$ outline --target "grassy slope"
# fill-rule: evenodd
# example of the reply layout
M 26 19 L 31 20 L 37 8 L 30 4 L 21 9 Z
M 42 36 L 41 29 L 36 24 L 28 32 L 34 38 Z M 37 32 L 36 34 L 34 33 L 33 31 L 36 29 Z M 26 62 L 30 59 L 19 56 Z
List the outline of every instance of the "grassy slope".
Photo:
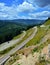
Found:
M 38 31 L 34 38 L 29 41 L 26 45 L 26 47 L 33 45 L 34 45 L 38 44 L 43 37 L 47 34 L 47 32 L 50 28 L 50 27 L 48 27 L 45 25 L 50 25 L 50 19 L 48 20 L 47 20 L 45 24 L 43 24 L 47 27 L 38 27 Z
M 13 38 L 13 40 L 15 40 L 19 38 L 24 34 L 22 33 L 18 35 Z
M 45 28 L 40 28 L 39 26 L 38 31 L 34 38 L 29 41 L 26 45 L 28 47 L 29 46 L 38 44 L 40 40 L 46 33 L 46 32 Z
M 45 26 L 46 25 L 50 25 L 50 19 L 46 20 Z

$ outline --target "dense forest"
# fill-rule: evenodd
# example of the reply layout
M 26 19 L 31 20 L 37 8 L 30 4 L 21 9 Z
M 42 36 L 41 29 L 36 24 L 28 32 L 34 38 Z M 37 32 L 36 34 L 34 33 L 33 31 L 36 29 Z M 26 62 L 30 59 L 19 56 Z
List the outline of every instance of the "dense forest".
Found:
M 1 43 L 11 40 L 13 37 L 19 34 L 22 33 L 23 30 L 28 30 L 30 28 L 34 26 L 35 26 L 35 22 L 33 22 L 32 24 L 29 24 L 27 21 L 29 21 L 29 20 L 17 20 L 17 23 L 16 20 L 13 20 L 14 21 L 10 20 L 9 22 L 8 20 L 0 20 L 0 45 Z M 43 24 L 38 22 L 38 26 L 39 24 Z M 30 23 L 32 22 L 30 21 Z M 37 22 L 36 25 L 37 25 Z M 26 23 L 28 23 L 26 24 Z M 26 21 L 26 22 L 25 21 Z

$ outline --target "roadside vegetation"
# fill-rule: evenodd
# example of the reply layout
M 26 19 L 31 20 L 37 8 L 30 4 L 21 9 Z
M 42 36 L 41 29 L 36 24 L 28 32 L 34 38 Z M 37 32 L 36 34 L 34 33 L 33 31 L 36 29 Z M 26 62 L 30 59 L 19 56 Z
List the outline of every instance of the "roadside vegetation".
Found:
M 5 22 L 1 21 L 3 22 L 0 21 L 0 44 L 2 44 L 2 43 L 10 40 L 14 38 L 12 37 L 14 37 L 22 33 L 23 30 L 27 30 L 27 26 L 25 25 L 20 24 L 12 22 Z
M 41 44 L 32 50 L 32 54 L 35 52 L 40 52 L 44 47 L 48 46 L 49 43 L 50 45 L 50 39 L 48 39 L 45 43 Z
M 29 41 L 25 46 L 28 47 L 29 46 L 38 44 L 43 37 L 45 36 L 47 31 L 46 32 L 45 27 L 41 28 L 42 27 L 38 27 L 38 29 L 37 33 L 34 38 Z
M 50 18 L 47 20 L 46 21 L 44 24 L 46 25 L 50 25 Z
M 3 48 L 3 51 L 0 51 L 0 55 L 2 55 L 9 52 L 10 50 L 14 48 L 21 43 L 31 35 L 34 31 L 33 27 L 32 29 L 27 30 L 26 33 L 26 34 L 22 40 L 21 40 L 17 43 L 10 47 L 5 49 L 5 51 Z M 24 33 L 21 34 L 13 38 L 13 40 L 21 37 Z
M 25 46 L 26 47 L 38 44 L 45 35 L 49 33 L 50 32 L 50 19 L 49 19 L 44 23 L 44 27 L 41 27 L 39 24 L 37 33 L 34 38 L 29 41 Z M 47 33 L 47 32 L 48 32 L 48 33 Z
M 13 38 L 12 40 L 15 40 L 21 37 L 24 33 L 22 33 L 18 35 Z
M 15 61 L 20 59 L 19 55 L 15 54 L 15 55 L 10 57 L 10 58 L 6 63 L 5 65 L 12 65 Z
M 16 44 L 19 44 L 23 42 L 25 40 L 30 36 L 31 36 L 31 35 L 34 31 L 36 29 L 33 28 L 29 29 L 26 33 L 26 34 L 22 40 L 18 43 Z

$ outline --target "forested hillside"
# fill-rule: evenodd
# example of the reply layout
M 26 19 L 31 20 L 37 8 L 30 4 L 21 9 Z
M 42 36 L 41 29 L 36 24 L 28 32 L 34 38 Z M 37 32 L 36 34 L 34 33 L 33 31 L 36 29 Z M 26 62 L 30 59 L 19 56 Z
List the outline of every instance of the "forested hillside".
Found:
M 27 20 L 22 19 L 18 19 L 16 20 L 0 20 L 0 44 L 7 41 L 11 40 L 13 37 L 21 33 L 23 30 L 27 30 L 32 27 L 36 25 L 38 25 L 44 23 L 44 21 L 42 20 L 31 20 L 25 19 Z
M 11 40 L 13 37 L 19 34 L 24 30 L 27 30 L 27 26 L 25 25 L 12 22 L 0 22 L 0 43 L 4 43 L 3 42 Z

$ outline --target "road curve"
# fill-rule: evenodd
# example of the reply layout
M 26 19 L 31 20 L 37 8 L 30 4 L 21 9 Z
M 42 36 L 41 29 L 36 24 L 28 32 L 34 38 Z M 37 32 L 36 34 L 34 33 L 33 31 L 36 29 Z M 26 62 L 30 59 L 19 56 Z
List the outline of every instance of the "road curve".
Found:
M 30 40 L 36 35 L 37 31 L 37 27 L 33 27 L 35 28 L 35 31 L 33 32 L 31 36 L 28 36 L 30 37 L 25 40 L 20 44 L 11 50 L 9 53 L 5 54 L 5 56 L 0 59 L 0 65 L 4 65 L 3 64 L 10 56 L 10 55 L 14 53 L 20 49 L 28 42 L 30 41 L 28 40 Z

